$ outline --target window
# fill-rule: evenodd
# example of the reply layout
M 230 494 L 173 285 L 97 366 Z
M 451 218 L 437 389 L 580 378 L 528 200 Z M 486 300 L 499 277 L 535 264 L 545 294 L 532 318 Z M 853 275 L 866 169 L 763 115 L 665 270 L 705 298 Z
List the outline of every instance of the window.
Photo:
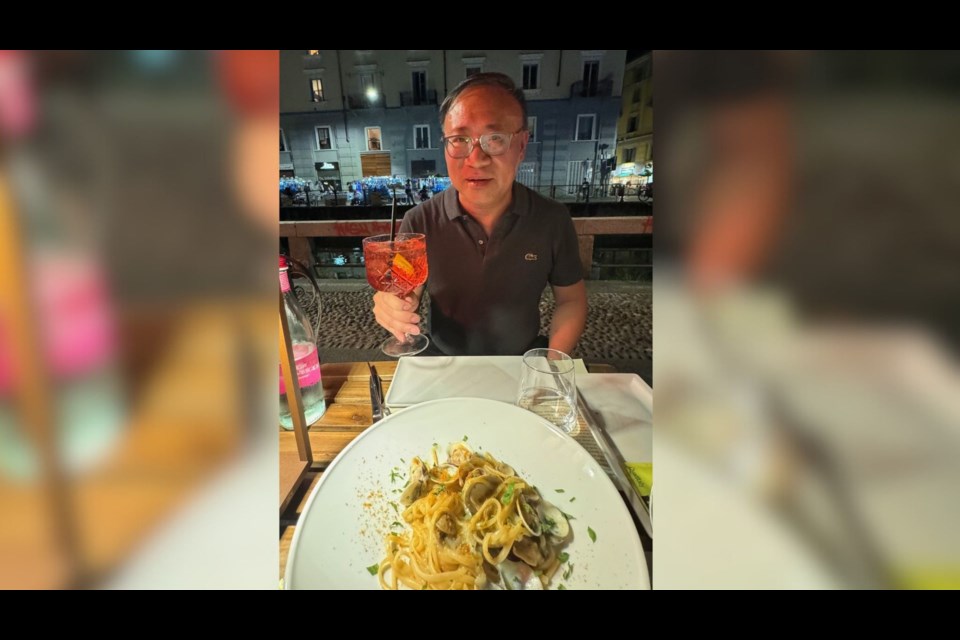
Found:
M 483 68 L 485 61 L 485 56 L 469 57 L 466 56 L 461 59 L 464 66 L 465 74 L 465 78 L 468 78 L 472 76 L 483 72 Z
M 530 162 L 524 162 L 519 165 L 516 177 L 516 180 L 528 188 L 535 189 L 537 188 L 536 177 L 536 163 Z
M 523 66 L 523 89 L 528 90 L 539 89 L 539 63 L 525 63 Z
M 318 126 L 316 129 L 316 134 L 317 150 L 332 149 L 332 135 L 331 128 L 326 126 Z
M 311 79 L 311 102 L 323 102 L 324 98 L 322 80 L 318 78 Z
M 641 96 L 641 88 L 640 86 L 636 86 L 633 91 L 633 98 L 631 102 L 636 103 L 640 102 Z
M 623 150 L 623 162 L 626 163 L 630 162 L 634 162 L 636 155 L 636 148 L 627 148 Z
M 430 149 L 430 134 L 429 125 L 415 125 L 414 129 L 415 149 Z
M 631 116 L 628 121 L 627 130 L 628 133 L 635 132 L 638 126 L 638 120 L 637 116 Z
M 286 142 L 284 133 L 282 127 L 279 131 L 280 135 L 280 139 L 279 143 L 280 147 L 280 152 L 285 152 L 289 149 Z
M 575 140 L 579 141 L 588 140 L 594 140 L 595 115 L 591 114 L 584 115 L 578 115 Z
M 421 70 L 412 71 L 412 85 L 414 104 L 420 104 L 426 101 L 427 93 L 426 76 L 426 72 Z
M 359 80 L 360 90 L 362 95 L 368 95 L 368 92 L 375 92 L 376 89 L 374 81 L 374 77 L 372 73 L 362 73 L 358 75 Z
M 436 175 L 436 160 L 413 160 L 411 163 L 411 176 L 414 178 L 424 178 Z
M 382 142 L 381 127 L 368 127 L 365 128 L 367 143 L 367 151 L 377 151 L 382 150 Z
M 599 71 L 599 61 L 585 61 L 583 65 L 583 89 L 586 96 L 592 96 L 597 95 Z
M 536 116 L 528 116 L 527 121 L 527 128 L 529 132 L 529 142 L 536 142 L 536 128 L 537 120 Z

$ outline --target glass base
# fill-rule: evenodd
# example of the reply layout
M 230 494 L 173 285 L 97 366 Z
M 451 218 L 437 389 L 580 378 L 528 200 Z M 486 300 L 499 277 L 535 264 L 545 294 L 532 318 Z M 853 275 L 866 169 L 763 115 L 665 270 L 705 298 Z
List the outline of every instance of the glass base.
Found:
M 429 339 L 423 335 L 413 335 L 407 334 L 406 340 L 402 342 L 393 337 L 385 340 L 381 346 L 383 353 L 391 357 L 401 357 L 415 355 L 425 350 L 429 344 Z

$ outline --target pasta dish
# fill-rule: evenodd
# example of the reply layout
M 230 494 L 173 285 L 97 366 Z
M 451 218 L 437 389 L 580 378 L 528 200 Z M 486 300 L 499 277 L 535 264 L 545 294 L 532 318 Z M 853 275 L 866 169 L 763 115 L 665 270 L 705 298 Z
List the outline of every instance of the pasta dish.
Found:
M 558 508 L 543 498 L 536 488 L 517 475 L 513 468 L 488 453 L 478 454 L 461 442 L 449 446 L 447 462 L 439 463 L 435 446 L 429 464 L 417 457 L 411 461 L 408 478 L 396 508 L 400 518 L 386 537 L 386 556 L 376 568 L 381 588 L 396 589 L 402 585 L 411 589 L 545 589 L 568 556 L 561 549 L 569 542 L 570 528 L 567 518 Z

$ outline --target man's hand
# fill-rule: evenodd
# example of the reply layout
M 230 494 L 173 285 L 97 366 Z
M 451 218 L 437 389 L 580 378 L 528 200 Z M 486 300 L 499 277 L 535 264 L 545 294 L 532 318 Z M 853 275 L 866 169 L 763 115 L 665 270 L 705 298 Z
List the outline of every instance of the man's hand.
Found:
M 373 297 L 374 305 L 373 311 L 377 323 L 389 331 L 400 341 L 405 341 L 405 334 L 420 335 L 419 325 L 420 317 L 416 312 L 419 307 L 419 303 L 423 288 L 420 287 L 403 298 L 384 292 L 376 292 Z

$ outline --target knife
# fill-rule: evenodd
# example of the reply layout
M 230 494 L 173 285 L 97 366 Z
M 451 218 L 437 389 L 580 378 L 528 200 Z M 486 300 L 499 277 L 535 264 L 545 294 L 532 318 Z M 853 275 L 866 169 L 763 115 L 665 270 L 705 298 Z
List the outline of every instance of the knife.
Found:
M 382 390 L 379 377 L 374 366 L 368 363 L 370 374 L 369 384 L 372 410 L 372 421 L 374 424 L 384 417 Z
M 649 509 L 628 478 L 625 471 L 626 467 L 625 461 L 601 422 L 601 418 L 591 409 L 584 398 L 582 393 L 577 393 L 580 406 L 580 413 L 588 427 L 603 455 L 610 467 L 621 489 L 627 497 L 629 505 L 649 536 L 653 539 L 653 528 Z

